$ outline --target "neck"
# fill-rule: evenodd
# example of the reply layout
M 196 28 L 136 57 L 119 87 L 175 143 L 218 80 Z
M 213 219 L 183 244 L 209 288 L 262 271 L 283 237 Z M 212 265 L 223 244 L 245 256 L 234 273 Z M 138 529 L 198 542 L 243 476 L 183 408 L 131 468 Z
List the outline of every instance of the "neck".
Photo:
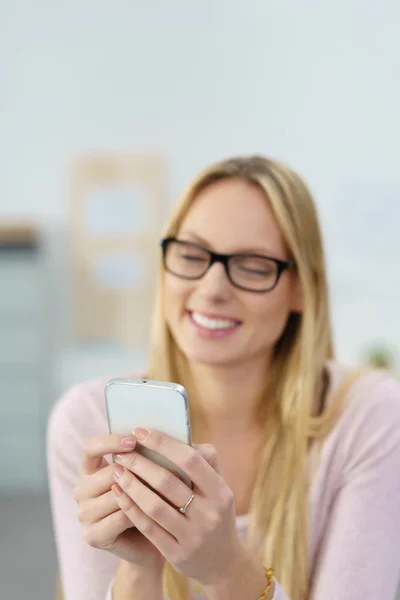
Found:
M 190 377 L 196 396 L 199 415 L 202 425 L 212 437 L 247 433 L 251 430 L 257 428 L 257 411 L 261 395 L 265 386 L 269 366 L 269 362 L 264 359 L 257 362 L 253 359 L 250 364 L 246 363 L 239 366 L 213 366 L 201 364 L 190 364 Z

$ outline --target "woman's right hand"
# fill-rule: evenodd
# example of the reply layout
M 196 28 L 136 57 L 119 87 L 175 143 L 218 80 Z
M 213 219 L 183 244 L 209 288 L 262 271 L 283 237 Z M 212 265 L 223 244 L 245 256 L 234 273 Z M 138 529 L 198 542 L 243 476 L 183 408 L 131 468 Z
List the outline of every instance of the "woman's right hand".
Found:
M 150 568 L 156 574 L 161 573 L 164 563 L 164 558 L 153 544 L 135 528 L 131 520 L 120 510 L 112 488 L 115 484 L 114 471 L 114 463 L 108 463 L 104 457 L 111 454 L 132 452 L 136 443 L 135 437 L 127 436 L 110 435 L 94 437 L 87 440 L 82 456 L 80 481 L 76 487 L 74 496 L 79 506 L 78 516 L 83 528 L 83 535 L 87 543 L 93 547 L 111 552 L 123 560 L 135 566 Z M 141 510 L 134 504 L 131 516 L 136 510 L 139 516 Z

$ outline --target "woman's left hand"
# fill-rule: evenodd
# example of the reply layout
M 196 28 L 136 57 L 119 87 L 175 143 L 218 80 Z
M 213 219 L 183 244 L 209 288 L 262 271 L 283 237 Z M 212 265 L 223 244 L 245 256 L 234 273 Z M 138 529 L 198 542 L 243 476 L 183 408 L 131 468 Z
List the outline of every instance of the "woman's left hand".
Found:
M 185 472 L 193 484 L 193 491 L 174 474 L 135 451 L 118 456 L 115 468 L 115 478 L 122 491 L 117 500 L 121 509 L 138 529 L 152 542 L 177 571 L 205 586 L 217 584 L 231 571 L 241 550 L 241 544 L 236 531 L 234 499 L 232 491 L 218 471 L 216 453 L 213 447 L 206 444 L 190 447 L 156 431 L 135 430 L 134 435 L 141 445 L 162 455 Z M 187 504 L 194 491 L 194 496 L 185 513 L 178 511 Z M 139 520 L 137 511 L 130 510 L 134 502 L 141 510 Z M 143 483 L 147 483 L 153 490 Z

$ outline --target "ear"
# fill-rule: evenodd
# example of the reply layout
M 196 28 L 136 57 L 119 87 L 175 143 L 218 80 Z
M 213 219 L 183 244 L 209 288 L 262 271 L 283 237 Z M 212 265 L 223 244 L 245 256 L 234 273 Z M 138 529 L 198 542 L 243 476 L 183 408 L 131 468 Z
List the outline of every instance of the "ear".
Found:
M 292 299 L 290 307 L 291 312 L 298 313 L 302 313 L 304 304 L 304 298 L 301 286 L 297 276 L 293 283 L 292 295 Z

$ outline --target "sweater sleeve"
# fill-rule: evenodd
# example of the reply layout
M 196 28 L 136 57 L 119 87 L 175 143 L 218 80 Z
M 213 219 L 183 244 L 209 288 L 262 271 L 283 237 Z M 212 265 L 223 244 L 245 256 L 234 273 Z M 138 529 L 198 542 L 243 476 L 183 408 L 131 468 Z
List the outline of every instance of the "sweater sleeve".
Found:
M 96 381 L 96 384 L 82 384 L 68 391 L 54 408 L 49 421 L 47 447 L 49 484 L 54 528 L 59 567 L 63 591 L 63 600 L 104 600 L 109 584 L 117 569 L 118 559 L 111 554 L 91 547 L 83 540 L 82 529 L 77 517 L 77 505 L 72 494 L 79 478 L 80 458 L 84 441 L 89 437 L 106 433 L 106 423 L 101 412 L 103 385 Z
M 106 593 L 105 600 L 112 600 L 112 591 L 114 580 L 112 580 L 109 585 Z
M 342 448 L 345 454 L 345 463 L 339 486 L 331 504 L 328 520 L 324 531 L 311 581 L 311 600 L 395 600 L 400 571 L 400 388 L 397 381 L 389 380 L 379 387 L 378 398 L 367 398 L 371 390 L 366 389 L 362 407 L 352 414 L 351 409 L 347 418 L 351 426 Z

